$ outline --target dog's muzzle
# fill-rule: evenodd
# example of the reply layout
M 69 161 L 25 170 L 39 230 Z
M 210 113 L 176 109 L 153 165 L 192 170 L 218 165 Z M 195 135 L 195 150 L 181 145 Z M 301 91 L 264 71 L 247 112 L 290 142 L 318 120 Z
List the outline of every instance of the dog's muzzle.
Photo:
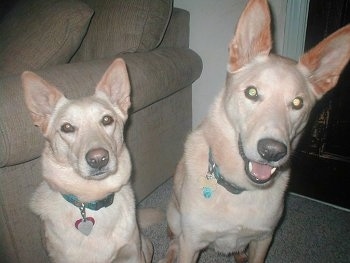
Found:
M 261 157 L 267 162 L 263 163 L 254 162 L 248 159 L 245 154 L 240 136 L 239 138 L 239 143 L 238 141 L 239 148 L 239 152 L 245 164 L 245 171 L 247 175 L 254 183 L 258 184 L 262 184 L 266 183 L 272 179 L 277 171 L 277 167 L 273 167 L 268 163 L 276 162 L 282 159 L 287 153 L 287 146 L 284 144 L 273 139 L 268 138 L 259 140 L 257 147 L 258 152 Z

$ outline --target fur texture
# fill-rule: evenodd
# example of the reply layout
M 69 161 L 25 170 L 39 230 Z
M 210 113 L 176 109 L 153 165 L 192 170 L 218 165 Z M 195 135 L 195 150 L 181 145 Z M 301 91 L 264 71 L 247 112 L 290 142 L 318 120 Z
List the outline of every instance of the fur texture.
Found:
M 174 262 L 185 263 L 196 262 L 201 250 L 210 247 L 221 253 L 229 254 L 235 253 L 236 262 L 264 262 L 274 231 L 283 211 L 284 194 L 289 178 L 289 170 L 288 161 L 308 120 L 309 114 L 317 99 L 336 85 L 339 75 L 350 58 L 350 29 L 349 25 L 334 33 L 301 57 L 299 63 L 270 53 L 272 46 L 269 8 L 266 0 L 250 0 L 240 18 L 233 38 L 229 46 L 229 54 L 226 84 L 214 102 L 207 117 L 197 129 L 192 132 L 185 143 L 184 155 L 178 165 L 174 178 L 174 189 L 167 212 L 167 219 L 172 239 L 165 258 L 159 262 Z M 244 189 L 240 194 L 233 194 L 210 178 L 211 174 L 207 177 L 210 150 L 214 160 L 226 182 Z M 206 189 L 211 189 L 211 195 L 207 196 L 202 192 Z
M 22 79 L 25 96 L 25 100 L 35 125 L 39 127 L 46 140 L 45 148 L 42 155 L 43 181 L 32 197 L 30 206 L 34 213 L 40 216 L 43 223 L 45 237 L 44 242 L 52 262 L 92 262 L 96 263 L 117 262 L 151 262 L 153 250 L 151 243 L 140 233 L 136 220 L 134 195 L 129 182 L 131 169 L 129 153 L 124 143 L 123 134 L 124 124 L 128 117 L 127 112 L 130 105 L 130 85 L 126 65 L 122 59 L 116 59 L 103 76 L 97 87 L 94 96 L 73 100 L 69 100 L 56 88 L 32 72 L 23 72 Z M 71 194 L 75 196 L 82 202 L 90 202 L 103 199 L 114 193 L 113 203 L 96 211 L 86 208 L 86 216 L 94 219 L 95 223 L 90 234 L 84 235 L 75 226 L 75 222 L 82 218 L 80 209 L 63 198 L 62 194 Z

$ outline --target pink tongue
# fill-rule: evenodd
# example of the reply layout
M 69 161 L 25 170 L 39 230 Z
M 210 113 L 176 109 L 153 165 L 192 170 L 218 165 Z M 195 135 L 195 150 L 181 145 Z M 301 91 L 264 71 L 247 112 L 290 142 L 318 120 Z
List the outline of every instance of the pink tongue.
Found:
M 271 177 L 271 173 L 272 167 L 268 165 L 259 164 L 259 163 L 252 162 L 252 170 L 251 172 L 257 179 L 262 180 L 267 180 Z

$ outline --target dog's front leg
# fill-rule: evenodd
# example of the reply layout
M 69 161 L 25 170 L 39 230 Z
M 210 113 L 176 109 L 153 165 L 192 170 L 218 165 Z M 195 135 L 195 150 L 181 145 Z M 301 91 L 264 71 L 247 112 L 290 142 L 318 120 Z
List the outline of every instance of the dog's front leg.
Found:
M 113 263 L 149 263 L 152 261 L 146 261 L 145 257 L 139 246 L 136 244 L 129 244 L 127 245 L 126 245 L 119 250 L 118 253 L 117 257 L 111 262 Z
M 179 250 L 179 246 L 178 239 L 173 237 L 172 237 L 170 242 L 169 247 L 166 253 L 165 258 L 158 261 L 158 263 L 175 263 L 177 262 L 177 258 Z
M 185 241 L 182 234 L 180 236 L 172 239 L 166 254 L 165 258 L 157 262 L 160 263 L 194 263 L 197 261 L 199 253 L 200 250 L 198 250 L 194 249 L 189 243 L 191 242 L 185 242 Z M 181 242 L 179 241 L 182 240 Z
M 261 240 L 254 240 L 249 243 L 248 254 L 248 262 L 251 263 L 263 263 L 265 260 L 266 255 L 269 248 L 270 244 L 272 240 L 272 236 L 270 236 L 266 238 Z
M 182 233 L 179 237 L 179 246 L 178 263 L 193 263 L 197 262 L 198 257 L 201 249 L 195 246 L 196 242 L 187 238 Z

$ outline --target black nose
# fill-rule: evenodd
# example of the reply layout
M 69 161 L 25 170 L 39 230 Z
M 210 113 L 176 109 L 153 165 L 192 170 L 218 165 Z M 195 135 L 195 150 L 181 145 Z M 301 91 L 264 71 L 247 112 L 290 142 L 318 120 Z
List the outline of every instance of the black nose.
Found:
M 108 164 L 109 160 L 109 155 L 108 151 L 103 148 L 95 148 L 97 149 L 92 149 L 88 151 L 85 157 L 86 160 L 90 167 L 97 169 L 100 169 L 104 167 Z
M 259 140 L 257 148 L 259 153 L 262 158 L 268 161 L 277 161 L 283 158 L 287 153 L 287 146 L 284 144 L 280 142 L 273 139 L 262 139 L 260 140 Z

